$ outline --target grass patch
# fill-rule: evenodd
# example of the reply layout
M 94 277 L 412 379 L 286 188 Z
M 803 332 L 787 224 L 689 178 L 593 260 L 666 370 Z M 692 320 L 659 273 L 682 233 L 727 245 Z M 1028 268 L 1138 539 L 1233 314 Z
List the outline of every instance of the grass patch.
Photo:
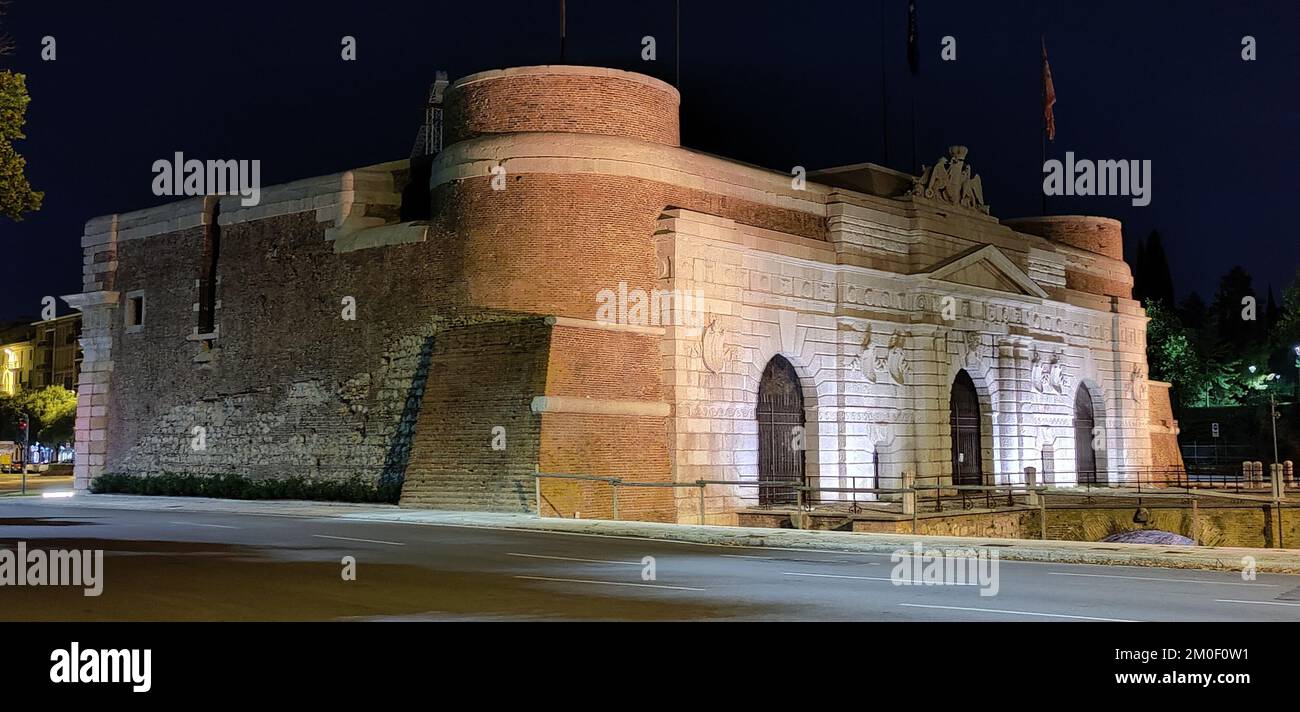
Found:
M 299 476 L 269 479 L 255 479 L 235 474 L 203 475 L 172 473 L 152 475 L 131 475 L 119 473 L 107 473 L 97 477 L 91 482 L 90 491 L 97 494 L 128 494 L 132 495 L 205 497 L 244 500 L 302 500 L 397 504 L 401 491 L 401 480 L 383 479 L 377 481 L 356 477 L 340 480 L 316 479 Z

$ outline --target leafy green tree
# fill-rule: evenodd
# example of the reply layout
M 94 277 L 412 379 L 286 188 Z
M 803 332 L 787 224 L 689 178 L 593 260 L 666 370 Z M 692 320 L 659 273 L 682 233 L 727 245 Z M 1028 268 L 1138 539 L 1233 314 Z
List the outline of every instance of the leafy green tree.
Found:
M 33 419 L 33 438 L 46 443 L 71 442 L 74 436 L 77 405 L 77 396 L 76 392 L 58 385 L 35 390 L 24 391 L 24 404 L 27 411 Z
M 1174 291 L 1171 273 L 1166 253 L 1160 233 L 1154 229 L 1145 242 L 1139 239 L 1137 260 L 1134 271 L 1134 295 L 1139 301 L 1160 300 L 1171 307 L 1174 303 Z
M 21 220 L 25 213 L 39 210 L 44 196 L 42 192 L 33 190 L 25 174 L 26 160 L 16 151 L 13 142 L 25 138 L 23 129 L 27 107 L 30 101 L 25 82 L 25 75 L 6 70 L 0 70 L 0 215 L 16 221 Z M 0 57 L 11 53 L 13 44 L 0 32 Z M 4 13 L 3 3 L 0 3 L 0 14 Z
M 74 441 L 77 403 L 77 393 L 58 385 L 34 390 L 24 390 L 13 396 L 0 397 L 0 440 L 17 440 L 19 436 L 17 424 L 19 414 L 24 412 L 29 416 L 30 441 L 48 444 L 66 443 Z

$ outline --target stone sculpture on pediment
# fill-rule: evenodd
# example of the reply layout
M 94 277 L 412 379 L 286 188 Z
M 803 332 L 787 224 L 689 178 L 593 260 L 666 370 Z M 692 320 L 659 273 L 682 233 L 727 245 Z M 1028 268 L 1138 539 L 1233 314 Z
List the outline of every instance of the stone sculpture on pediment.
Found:
M 968 150 L 966 146 L 950 146 L 948 152 L 948 156 L 940 159 L 932 166 L 923 166 L 922 175 L 913 179 L 913 187 L 908 195 L 918 195 L 988 214 L 989 208 L 984 199 L 981 177 L 973 172 L 965 160 Z

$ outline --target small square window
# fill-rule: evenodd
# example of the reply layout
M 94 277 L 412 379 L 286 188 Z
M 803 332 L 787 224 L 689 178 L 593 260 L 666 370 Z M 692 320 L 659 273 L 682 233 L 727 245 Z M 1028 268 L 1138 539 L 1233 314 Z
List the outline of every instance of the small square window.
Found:
M 143 331 L 145 320 L 145 297 L 143 291 L 136 291 L 130 292 L 126 295 L 125 311 L 125 325 L 128 333 Z

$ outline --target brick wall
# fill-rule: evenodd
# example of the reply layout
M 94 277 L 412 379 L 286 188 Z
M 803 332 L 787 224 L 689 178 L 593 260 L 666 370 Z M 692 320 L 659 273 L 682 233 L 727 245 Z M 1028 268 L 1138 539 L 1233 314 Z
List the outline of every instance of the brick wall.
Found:
M 541 318 L 500 318 L 446 329 L 435 336 L 427 384 L 424 390 L 402 496 L 403 505 L 457 510 L 532 511 L 535 506 L 533 475 L 538 456 L 542 419 L 531 411 L 531 400 L 545 388 L 551 328 Z
M 615 70 L 556 66 L 519 68 L 471 75 L 455 82 L 446 96 L 446 139 L 449 144 L 487 133 L 542 131 L 622 136 L 675 146 L 679 144 L 678 94 L 671 86 L 646 76 Z
M 734 219 L 742 223 L 818 238 L 824 237 L 825 220 L 806 213 L 774 208 L 641 179 L 583 174 L 572 175 L 530 174 L 509 177 L 505 191 L 493 191 L 486 177 L 439 186 L 435 191 L 434 207 L 458 233 L 457 259 L 464 261 L 452 267 L 463 273 L 468 303 L 476 307 L 593 319 L 597 305 L 596 295 L 603 289 L 617 289 L 621 281 L 630 288 L 653 289 L 658 272 L 653 238 L 658 218 L 668 206 L 679 206 Z
M 671 482 L 665 405 L 662 415 L 648 415 L 646 410 L 662 404 L 663 393 L 658 335 L 569 326 L 554 327 L 546 389 L 546 397 L 582 399 L 575 409 L 582 410 L 591 399 L 601 403 L 601 413 L 557 411 L 544 413 L 539 463 L 542 471 L 612 477 L 635 482 Z M 543 480 L 544 512 L 553 516 L 613 517 L 613 493 L 610 485 L 603 483 Z M 656 521 L 676 521 L 675 494 L 670 488 L 621 487 L 618 496 L 619 517 Z

